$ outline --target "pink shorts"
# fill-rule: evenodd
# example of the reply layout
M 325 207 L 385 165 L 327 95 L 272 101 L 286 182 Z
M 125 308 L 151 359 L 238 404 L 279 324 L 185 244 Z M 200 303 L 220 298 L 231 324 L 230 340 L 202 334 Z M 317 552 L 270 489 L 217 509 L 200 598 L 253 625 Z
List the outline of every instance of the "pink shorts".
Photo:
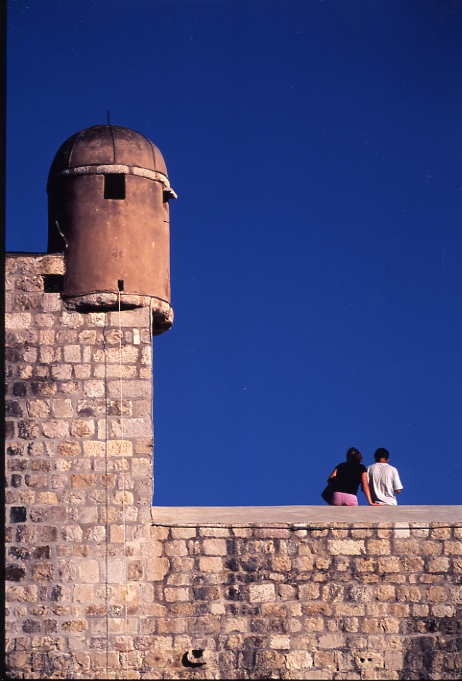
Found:
M 358 506 L 358 501 L 357 496 L 352 494 L 340 492 L 334 492 L 332 499 L 332 505 L 339 506 Z

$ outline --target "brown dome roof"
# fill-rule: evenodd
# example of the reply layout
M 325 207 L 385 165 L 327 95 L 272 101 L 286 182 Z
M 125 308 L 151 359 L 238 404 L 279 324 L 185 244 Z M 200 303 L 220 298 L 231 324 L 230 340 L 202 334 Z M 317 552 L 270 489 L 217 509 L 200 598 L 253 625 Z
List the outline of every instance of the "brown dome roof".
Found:
M 159 149 L 145 136 L 128 128 L 110 124 L 103 124 L 90 127 L 72 135 L 61 146 L 57 152 L 50 169 L 49 178 L 67 169 L 83 166 L 98 165 L 121 165 L 134 166 L 159 172 L 167 176 L 167 171 L 164 159 Z

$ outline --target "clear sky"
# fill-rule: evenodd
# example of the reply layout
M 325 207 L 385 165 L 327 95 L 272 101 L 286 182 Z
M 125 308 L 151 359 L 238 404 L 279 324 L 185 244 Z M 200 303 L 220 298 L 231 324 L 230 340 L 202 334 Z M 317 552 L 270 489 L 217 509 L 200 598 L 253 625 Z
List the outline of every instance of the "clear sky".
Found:
M 368 464 L 377 446 L 388 448 L 406 487 L 399 501 L 409 504 L 461 504 L 462 268 L 461 208 L 462 204 L 462 3 L 455 0 L 27 0 L 10 0 L 8 21 L 7 192 L 7 249 L 45 252 L 47 231 L 46 175 L 55 152 L 68 135 L 104 120 L 110 108 L 112 122 L 141 131 L 162 149 L 179 200 L 171 203 L 172 291 L 176 319 L 174 329 L 155 340 L 155 503 L 162 505 L 261 505 L 318 504 L 327 475 L 351 445 L 359 448 Z

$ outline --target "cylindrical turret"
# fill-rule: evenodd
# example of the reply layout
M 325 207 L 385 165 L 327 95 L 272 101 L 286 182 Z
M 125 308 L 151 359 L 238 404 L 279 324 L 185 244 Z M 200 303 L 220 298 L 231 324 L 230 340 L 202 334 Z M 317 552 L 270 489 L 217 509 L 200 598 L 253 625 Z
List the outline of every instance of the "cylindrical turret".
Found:
M 56 155 L 50 170 L 47 189 L 49 198 L 49 227 L 48 252 L 64 251 L 66 265 L 63 293 L 67 306 L 82 310 L 101 310 L 116 309 L 119 304 L 125 309 L 129 307 L 150 306 L 153 311 L 153 333 L 161 333 L 172 326 L 173 312 L 170 304 L 169 243 L 169 199 L 177 197 L 169 183 L 165 162 L 158 148 L 143 135 L 127 128 L 108 124 L 93 126 L 75 134 L 63 143 Z

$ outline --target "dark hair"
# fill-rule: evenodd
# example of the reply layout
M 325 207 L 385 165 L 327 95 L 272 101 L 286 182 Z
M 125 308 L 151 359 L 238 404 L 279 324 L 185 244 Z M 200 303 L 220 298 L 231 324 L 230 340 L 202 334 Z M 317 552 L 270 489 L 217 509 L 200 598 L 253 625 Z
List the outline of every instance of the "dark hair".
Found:
M 359 463 L 362 459 L 362 455 L 358 449 L 353 447 L 352 447 L 347 450 L 346 457 L 346 459 L 348 463 Z
M 389 459 L 389 453 L 387 449 L 383 448 L 378 448 L 375 452 L 374 456 L 375 460 L 375 461 L 379 461 L 379 459 Z

